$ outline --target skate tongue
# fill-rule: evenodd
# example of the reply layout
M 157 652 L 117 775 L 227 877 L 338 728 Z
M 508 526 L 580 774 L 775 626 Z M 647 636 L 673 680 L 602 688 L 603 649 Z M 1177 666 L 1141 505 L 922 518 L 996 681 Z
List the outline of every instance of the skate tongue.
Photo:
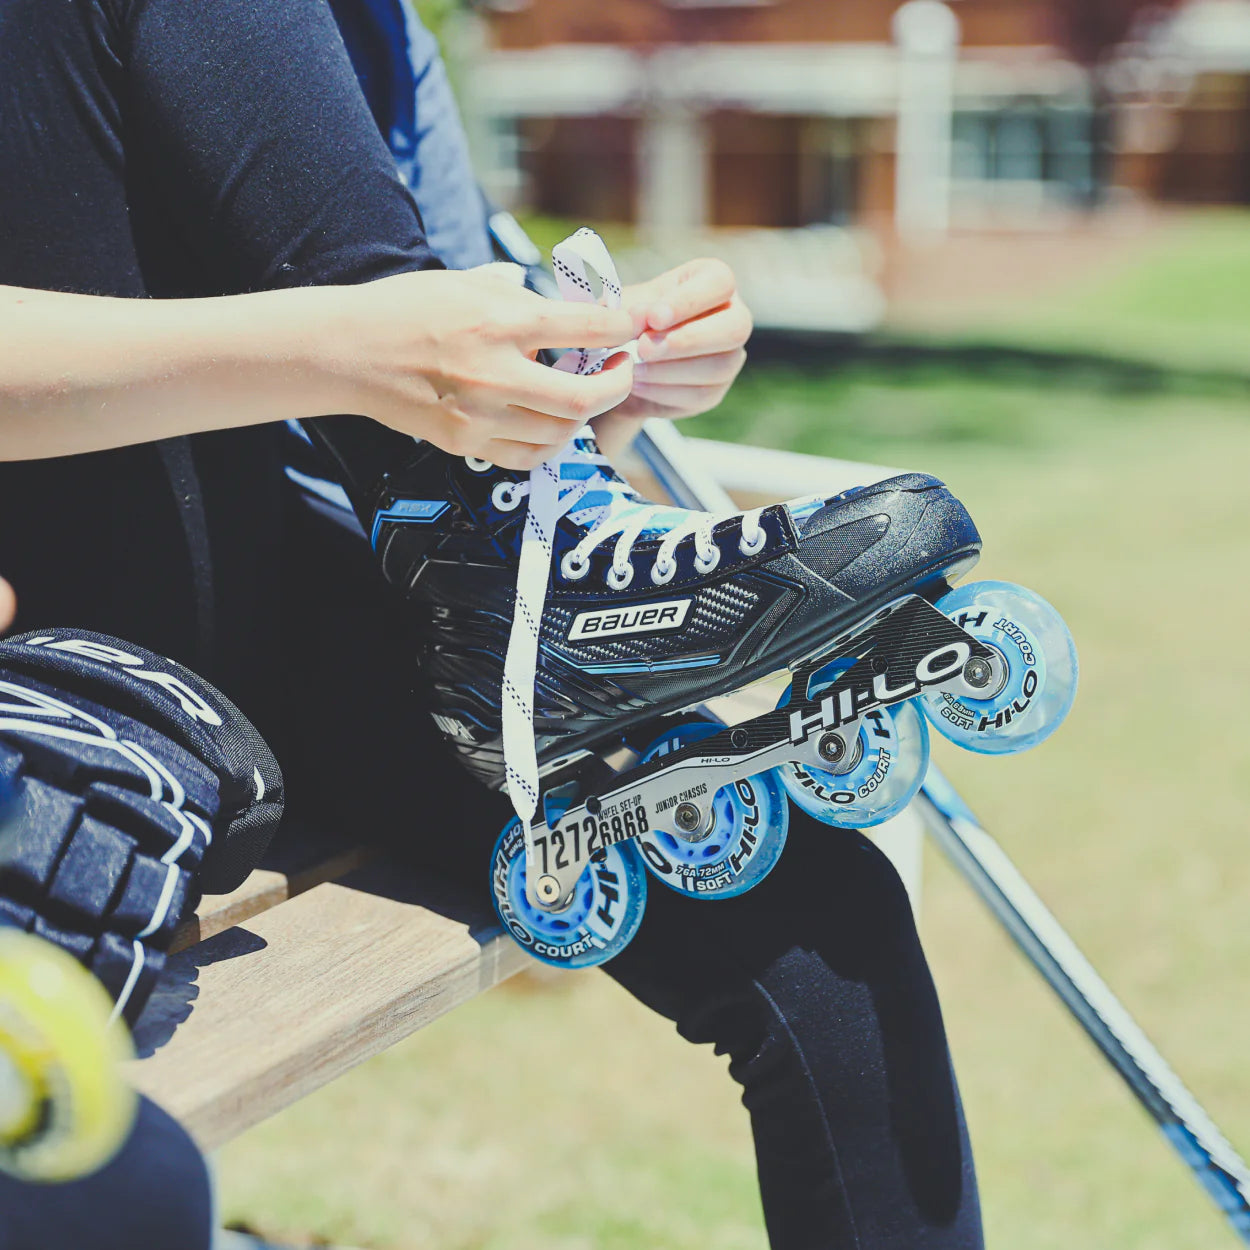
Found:
M 556 459 L 563 498 L 568 489 L 584 482 L 586 486 L 583 495 L 570 506 L 567 516 L 578 526 L 591 527 L 609 519 L 623 519 L 628 513 L 641 509 L 647 509 L 648 521 L 641 533 L 646 536 L 661 535 L 690 518 L 690 511 L 675 507 L 665 507 L 644 499 L 620 476 L 600 450 L 589 427 L 585 427 Z

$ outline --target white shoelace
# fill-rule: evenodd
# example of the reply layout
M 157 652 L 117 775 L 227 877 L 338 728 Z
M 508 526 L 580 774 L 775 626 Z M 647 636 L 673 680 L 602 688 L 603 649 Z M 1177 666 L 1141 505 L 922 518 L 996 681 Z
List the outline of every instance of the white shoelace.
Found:
M 552 569 L 555 532 L 561 518 L 567 515 L 587 532 L 563 557 L 558 570 L 566 581 L 578 581 L 590 572 L 592 552 L 610 540 L 616 539 L 606 581 L 611 589 L 624 591 L 634 581 L 633 547 L 645 535 L 664 534 L 652 564 L 650 580 L 657 588 L 669 583 L 677 572 L 676 548 L 686 537 L 694 537 L 696 573 L 707 575 L 718 566 L 722 553 L 713 538 L 713 527 L 725 520 L 741 517 L 740 552 L 748 557 L 762 550 L 768 538 L 760 523 L 762 509 L 718 514 L 687 511 L 640 500 L 628 486 L 613 475 L 608 458 L 585 444 L 593 436 L 588 427 L 562 452 L 533 470 L 528 482 L 499 482 L 491 495 L 496 507 L 507 512 L 527 497 L 529 501 L 519 563 L 514 613 L 503 673 L 502 728 L 507 785 L 514 808 L 528 835 L 539 800 L 539 776 L 533 720 L 539 637 Z M 570 301 L 597 302 L 586 268 L 593 268 L 602 279 L 605 304 L 620 307 L 621 289 L 614 263 L 597 233 L 583 228 L 553 249 L 553 263 L 562 296 Z M 606 349 L 568 351 L 555 367 L 581 375 L 597 372 L 612 353 Z

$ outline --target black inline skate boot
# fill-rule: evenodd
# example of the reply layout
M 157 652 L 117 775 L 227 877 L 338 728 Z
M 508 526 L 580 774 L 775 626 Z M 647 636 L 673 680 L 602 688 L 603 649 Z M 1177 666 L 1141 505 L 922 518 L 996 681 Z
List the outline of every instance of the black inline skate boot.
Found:
M 422 666 L 433 693 L 435 719 L 468 768 L 493 788 L 506 785 L 520 816 L 502 836 L 492 872 L 497 904 L 510 931 L 539 957 L 568 967 L 600 962 L 621 948 L 637 927 L 645 896 L 644 862 L 662 880 L 688 894 L 723 898 L 753 886 L 775 863 L 785 842 L 789 798 L 828 824 L 862 828 L 889 818 L 911 801 L 923 778 L 929 746 L 918 704 L 946 736 L 982 752 L 1024 749 L 1051 732 L 1070 706 L 1076 667 L 1066 633 L 1053 610 L 1025 591 L 987 582 L 950 593 L 948 583 L 976 563 L 981 540 L 965 509 L 936 478 L 912 473 L 828 498 L 808 498 L 720 517 L 646 502 L 615 473 L 586 431 L 560 456 L 528 475 L 421 446 L 373 491 L 367 526 L 386 575 L 418 610 Z M 696 710 L 707 701 L 786 671 L 795 678 L 777 710 L 728 728 Z

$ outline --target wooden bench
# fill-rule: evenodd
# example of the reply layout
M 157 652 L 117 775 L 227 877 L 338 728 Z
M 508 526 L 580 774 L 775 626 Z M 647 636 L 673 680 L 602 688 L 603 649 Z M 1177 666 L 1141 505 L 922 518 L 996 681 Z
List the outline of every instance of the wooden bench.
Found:
M 364 848 L 290 837 L 268 863 L 232 894 L 206 897 L 195 918 L 179 933 L 174 954 L 134 1034 L 141 1057 L 129 1066 L 132 1083 L 176 1116 L 207 1151 L 216 1147 L 522 968 L 528 959 L 477 900 L 467 901 Z

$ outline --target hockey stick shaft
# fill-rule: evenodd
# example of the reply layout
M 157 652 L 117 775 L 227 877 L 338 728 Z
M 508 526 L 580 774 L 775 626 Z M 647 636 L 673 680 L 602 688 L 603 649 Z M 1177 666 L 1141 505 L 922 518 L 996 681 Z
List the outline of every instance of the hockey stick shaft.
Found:
M 932 764 L 916 805 L 936 842 L 1160 1126 L 1173 1147 L 1208 1192 L 1243 1243 L 1250 1246 L 1250 1170 L 997 843 L 981 825 L 945 777 Z M 692 464 L 681 434 L 669 422 L 649 421 L 634 447 L 675 503 L 717 512 L 733 508 L 733 502 L 723 488 Z
M 1179 1155 L 1192 1170 L 1245 1244 L 1250 1245 L 1250 1170 L 991 835 L 979 823 L 946 778 L 931 764 L 917 806 L 936 842 L 1065 1005 L 1161 1128 Z

